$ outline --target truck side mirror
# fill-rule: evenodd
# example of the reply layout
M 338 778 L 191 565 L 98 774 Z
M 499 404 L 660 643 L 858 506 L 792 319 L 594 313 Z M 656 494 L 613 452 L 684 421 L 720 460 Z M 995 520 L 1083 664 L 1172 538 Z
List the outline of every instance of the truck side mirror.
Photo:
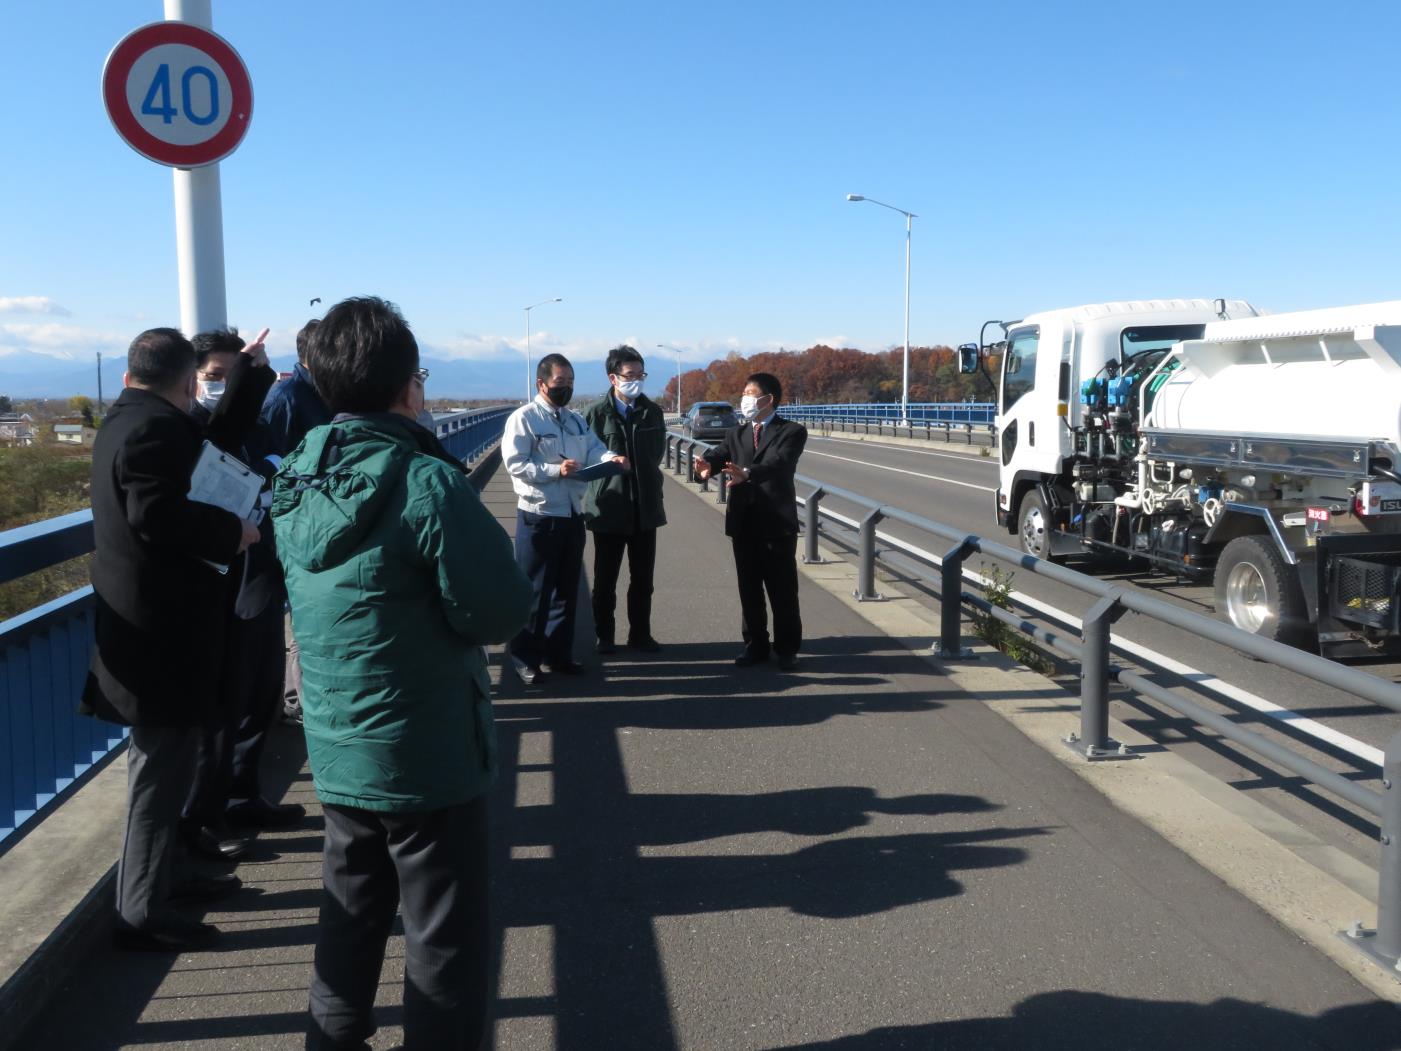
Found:
M 975 374 L 978 370 L 980 351 L 978 344 L 970 343 L 958 346 L 959 366 L 959 373 L 966 375 Z

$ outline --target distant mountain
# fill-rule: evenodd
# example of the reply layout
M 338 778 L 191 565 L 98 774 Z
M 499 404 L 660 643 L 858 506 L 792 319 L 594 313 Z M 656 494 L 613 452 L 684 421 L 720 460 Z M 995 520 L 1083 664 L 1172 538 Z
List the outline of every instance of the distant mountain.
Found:
M 98 394 L 96 360 L 63 359 L 25 351 L 0 356 L 0 393 L 15 398 L 64 398 L 80 394 L 95 398 Z M 424 357 L 420 363 L 430 371 L 428 394 L 430 398 L 463 399 L 503 398 L 509 400 L 519 399 L 526 388 L 525 359 L 464 360 Z M 102 393 L 109 402 L 120 392 L 125 365 L 124 354 L 104 355 L 102 366 Z M 601 392 L 605 386 L 598 363 L 590 363 L 600 373 L 599 382 L 580 383 L 581 396 L 590 391 Z M 290 358 L 273 360 L 272 365 L 280 371 L 290 371 L 295 361 Z

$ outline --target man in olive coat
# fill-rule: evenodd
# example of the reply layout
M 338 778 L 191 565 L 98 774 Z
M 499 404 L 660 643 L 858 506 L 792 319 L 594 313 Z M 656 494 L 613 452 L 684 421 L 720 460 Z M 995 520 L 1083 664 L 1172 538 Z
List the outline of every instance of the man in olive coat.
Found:
M 104 421 L 93 447 L 91 490 L 95 549 L 90 573 L 95 594 L 95 647 L 79 710 L 130 727 L 127 824 L 117 879 L 117 944 L 133 949 L 180 950 L 208 945 L 219 936 L 215 928 L 171 913 L 166 904 L 171 895 L 180 810 L 188 791 L 200 727 L 214 703 L 220 678 L 229 582 L 215 567 L 228 566 L 259 534 L 256 526 L 223 509 L 187 499 L 191 475 L 201 451 L 202 431 L 189 412 L 195 393 L 196 356 L 192 345 L 176 329 L 160 328 L 141 333 L 130 346 L 123 391 Z M 193 889 L 204 895 L 211 888 L 198 883 Z
M 606 364 L 611 391 L 585 411 L 584 419 L 610 452 L 626 456 L 634 470 L 591 481 L 584 506 L 586 526 L 593 533 L 594 553 L 592 604 L 599 654 L 607 654 L 615 651 L 616 587 L 623 556 L 627 553 L 630 579 L 627 598 L 628 628 L 627 645 L 646 653 L 661 649 L 650 628 L 657 529 L 665 524 L 660 463 L 665 451 L 666 431 L 662 409 L 641 392 L 646 373 L 644 359 L 633 347 L 622 345 L 610 350 Z

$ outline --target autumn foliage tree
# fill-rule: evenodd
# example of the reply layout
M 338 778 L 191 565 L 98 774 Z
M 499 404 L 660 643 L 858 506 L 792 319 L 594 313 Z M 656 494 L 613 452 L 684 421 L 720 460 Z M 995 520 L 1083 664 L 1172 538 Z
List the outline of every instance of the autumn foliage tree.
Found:
M 873 354 L 856 349 L 817 345 L 802 351 L 763 352 L 746 356 L 736 352 L 682 375 L 682 409 L 697 401 L 726 401 L 737 403 L 747 376 L 755 372 L 771 372 L 784 384 L 784 401 L 791 404 L 843 404 L 900 401 L 903 347 Z M 991 388 L 981 375 L 967 376 L 959 373 L 956 353 L 946 345 L 927 348 L 910 347 L 910 402 L 991 401 Z M 675 405 L 677 379 L 672 376 L 659 400 L 663 405 Z M 990 362 L 990 370 L 995 375 L 995 362 Z

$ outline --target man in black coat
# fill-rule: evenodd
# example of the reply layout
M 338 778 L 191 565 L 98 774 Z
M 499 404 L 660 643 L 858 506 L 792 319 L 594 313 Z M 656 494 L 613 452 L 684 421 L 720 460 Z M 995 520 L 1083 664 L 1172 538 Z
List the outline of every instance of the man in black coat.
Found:
M 194 350 L 188 340 L 171 328 L 143 332 L 131 344 L 123 390 L 94 442 L 91 489 L 95 544 L 91 573 L 95 596 L 95 646 L 80 709 L 105 720 L 129 726 L 127 826 L 117 880 L 118 943 L 129 948 L 177 950 L 210 944 L 219 934 L 214 927 L 185 919 L 168 909 L 172 892 L 208 893 L 203 884 L 171 887 L 181 808 L 188 788 L 199 727 L 215 697 L 221 666 L 229 583 L 218 567 L 228 567 L 258 536 L 257 527 L 229 512 L 187 499 L 191 475 L 203 445 L 201 430 L 188 413 L 196 391 Z
M 657 529 L 666 524 L 662 490 L 664 483 L 660 466 L 665 450 L 666 432 L 663 410 L 641 392 L 646 376 L 644 358 L 631 346 L 621 345 L 609 351 L 606 364 L 611 390 L 584 412 L 584 420 L 610 451 L 627 457 L 634 470 L 591 481 L 584 505 L 585 524 L 594 541 L 594 573 L 591 599 L 599 654 L 615 653 L 615 621 L 617 581 L 625 552 L 629 567 L 627 646 L 651 654 L 662 648 L 652 635 L 651 620 Z
M 742 668 L 766 661 L 772 649 L 784 671 L 795 669 L 802 638 L 796 562 L 798 523 L 794 477 L 808 434 L 802 425 L 775 415 L 782 398 L 781 382 L 768 372 L 748 376 L 740 409 L 746 421 L 729 431 L 719 444 L 697 462 L 697 472 L 703 480 L 718 470 L 727 476 L 729 490 L 726 514 L 726 534 L 731 538 L 742 610 L 742 632 L 745 648 L 734 662 Z M 765 603 L 765 591 L 773 614 L 773 637 L 770 643 Z

